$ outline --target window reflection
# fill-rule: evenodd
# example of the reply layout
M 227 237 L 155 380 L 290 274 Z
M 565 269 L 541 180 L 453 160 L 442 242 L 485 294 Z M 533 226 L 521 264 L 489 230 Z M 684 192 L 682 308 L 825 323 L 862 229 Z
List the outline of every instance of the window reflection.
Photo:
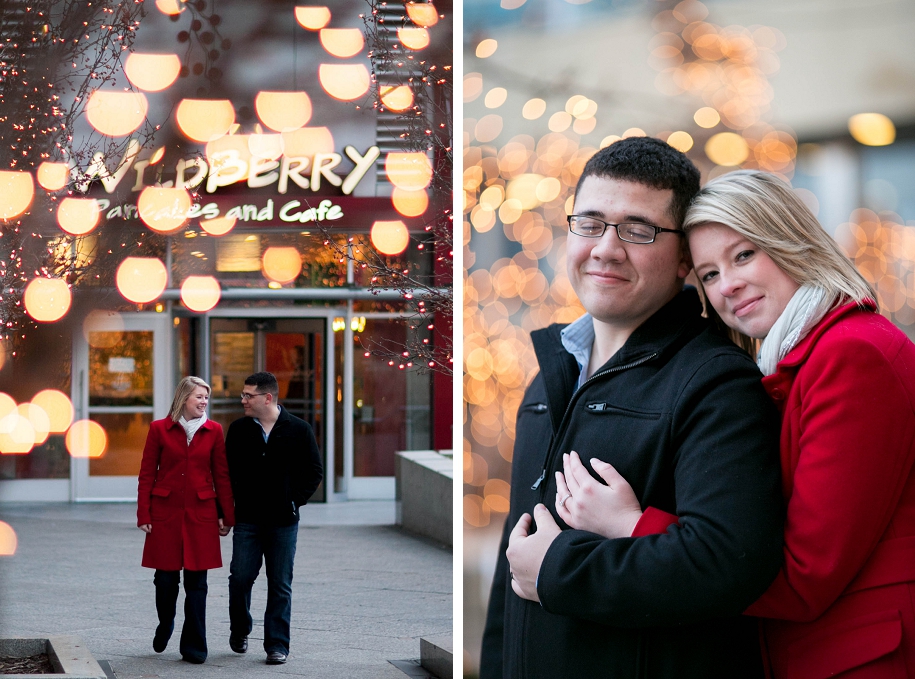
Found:
M 89 332 L 89 406 L 153 406 L 153 367 L 152 363 L 153 333 L 149 331 L 118 331 L 114 332 Z

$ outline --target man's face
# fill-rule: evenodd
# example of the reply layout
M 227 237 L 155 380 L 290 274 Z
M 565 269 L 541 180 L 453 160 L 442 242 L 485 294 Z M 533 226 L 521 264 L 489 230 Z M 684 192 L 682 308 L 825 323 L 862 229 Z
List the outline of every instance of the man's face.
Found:
M 619 330 L 634 330 L 677 294 L 691 268 L 682 235 L 664 232 L 658 233 L 655 242 L 648 244 L 635 244 L 621 241 L 614 227 L 608 227 L 601 238 L 591 238 L 569 233 L 567 237 L 567 265 L 570 282 L 584 307 L 596 320 Z M 659 190 L 638 183 L 591 175 L 583 181 L 575 201 L 574 214 L 590 215 L 611 223 L 641 222 L 669 229 L 681 228 L 672 219 L 668 211 L 673 195 L 670 189 Z
M 242 390 L 242 397 L 241 401 L 246 416 L 257 418 L 266 417 L 269 413 L 271 408 L 275 409 L 275 404 L 271 395 L 260 391 L 256 386 L 245 384 Z

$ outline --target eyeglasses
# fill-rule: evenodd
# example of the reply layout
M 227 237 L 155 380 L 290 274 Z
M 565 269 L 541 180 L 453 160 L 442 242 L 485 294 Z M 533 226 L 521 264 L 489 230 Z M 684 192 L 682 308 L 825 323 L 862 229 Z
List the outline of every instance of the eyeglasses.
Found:
M 649 244 L 654 242 L 658 233 L 669 232 L 684 235 L 684 231 L 677 229 L 668 229 L 645 223 L 627 223 L 613 224 L 591 216 L 583 215 L 571 215 L 567 218 L 571 232 L 580 236 L 592 238 L 601 238 L 606 231 L 607 227 L 614 227 L 617 231 L 618 237 L 623 241 L 638 244 Z
M 241 400 L 246 401 L 257 396 L 266 394 L 266 392 L 262 392 L 250 393 L 242 392 L 240 396 Z

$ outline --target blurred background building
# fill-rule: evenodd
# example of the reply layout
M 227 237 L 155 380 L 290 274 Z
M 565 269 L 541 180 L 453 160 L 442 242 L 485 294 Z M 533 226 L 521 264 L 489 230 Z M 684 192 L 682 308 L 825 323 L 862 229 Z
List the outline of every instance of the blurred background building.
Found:
M 480 639 L 499 538 L 507 511 L 516 409 L 537 367 L 528 333 L 554 322 L 569 322 L 583 313 L 566 277 L 565 242 L 573 189 L 586 160 L 600 148 L 628 135 L 654 135 L 685 152 L 702 171 L 703 181 L 736 168 L 759 168 L 785 177 L 878 290 L 881 310 L 911 337 L 915 337 L 915 4 L 912 0 L 835 1 L 654 0 L 464 0 L 463 236 L 465 273 L 464 296 L 464 659 L 466 675 L 477 673 Z
M 327 470 L 316 501 L 394 497 L 394 455 L 397 450 L 451 448 L 450 303 L 450 192 L 451 2 L 339 0 L 303 7 L 287 1 L 184 0 L 4 1 L 0 10 L 0 261 L 0 501 L 133 499 L 148 424 L 168 413 L 175 386 L 182 375 L 200 375 L 213 386 L 209 416 L 225 425 L 243 415 L 239 397 L 245 376 L 264 369 L 277 374 L 282 404 L 314 426 Z

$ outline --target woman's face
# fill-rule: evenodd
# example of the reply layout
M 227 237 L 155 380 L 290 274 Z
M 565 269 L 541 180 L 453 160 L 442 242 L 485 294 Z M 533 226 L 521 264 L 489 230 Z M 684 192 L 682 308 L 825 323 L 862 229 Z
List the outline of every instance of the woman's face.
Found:
M 185 403 L 183 410 L 183 415 L 186 420 L 196 419 L 202 416 L 205 412 L 208 400 L 208 392 L 206 388 L 198 385 L 189 396 Z
M 694 228 L 689 232 L 688 241 L 696 273 L 712 305 L 727 325 L 753 338 L 762 339 L 766 336 L 799 287 L 765 252 L 734 230 L 720 223 L 709 223 Z

